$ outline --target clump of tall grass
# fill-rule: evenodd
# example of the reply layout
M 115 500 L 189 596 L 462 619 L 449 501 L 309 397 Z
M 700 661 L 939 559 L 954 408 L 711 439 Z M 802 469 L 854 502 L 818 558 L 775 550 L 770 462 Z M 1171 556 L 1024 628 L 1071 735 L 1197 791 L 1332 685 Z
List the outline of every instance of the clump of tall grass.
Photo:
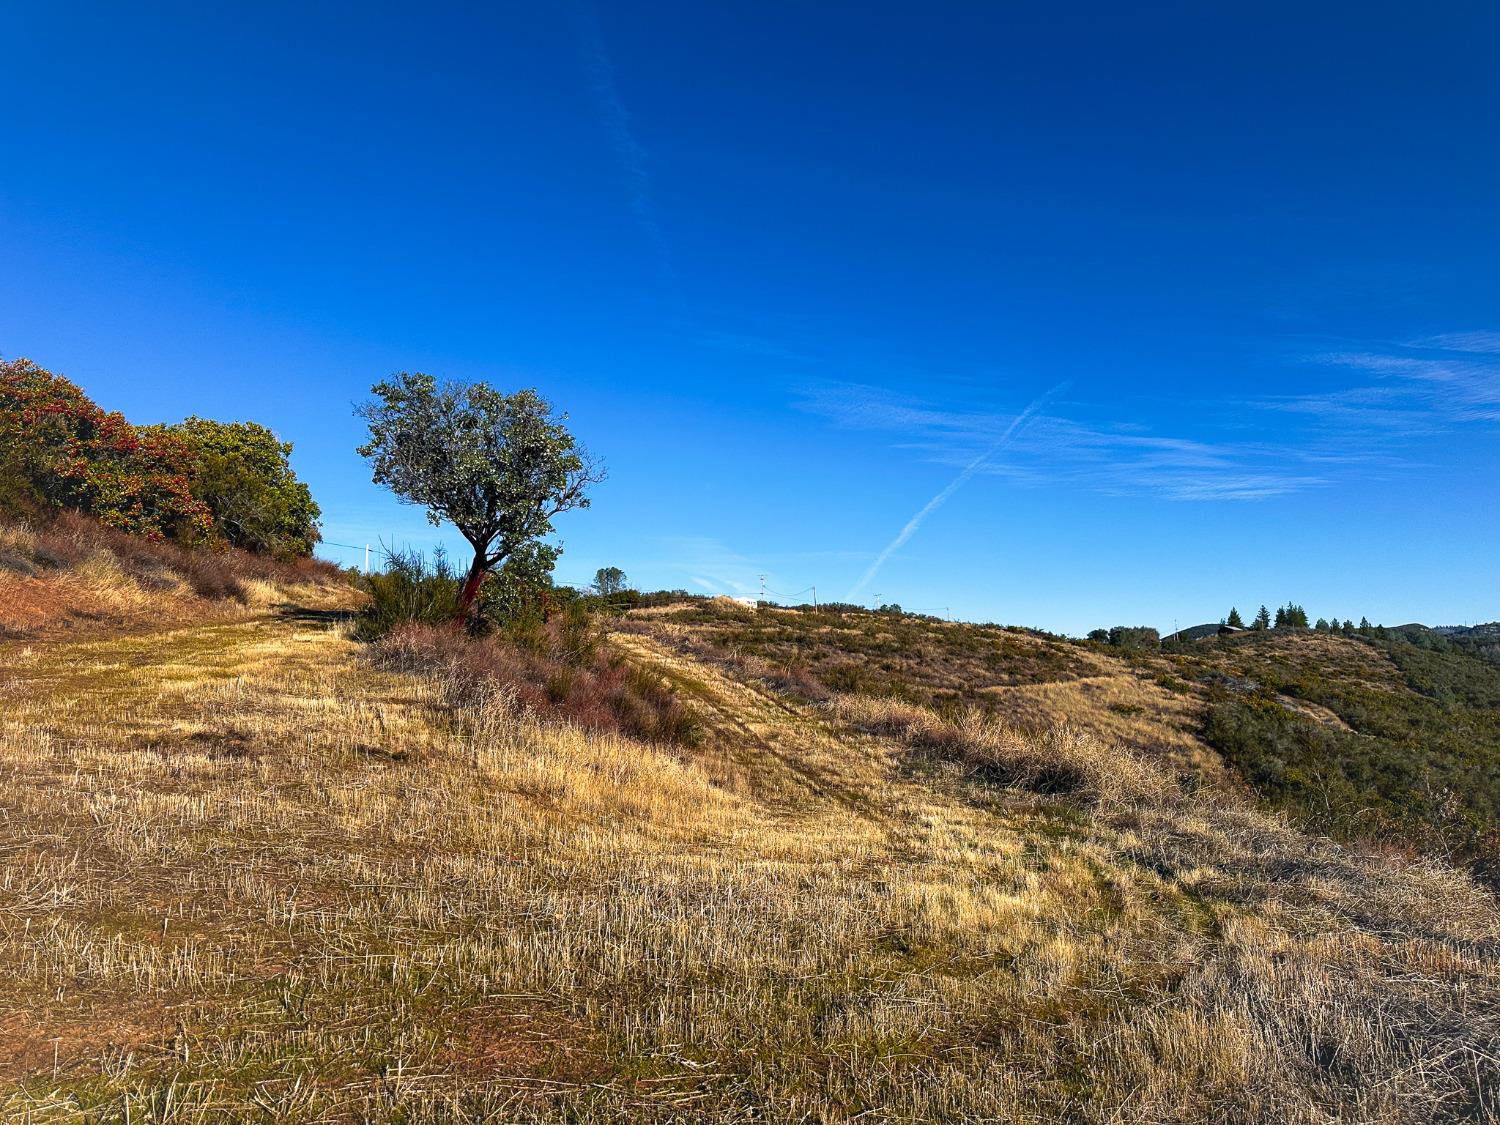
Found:
M 384 569 L 361 578 L 361 583 L 369 598 L 356 623 L 355 635 L 362 640 L 377 640 L 406 625 L 438 626 L 454 621 L 459 610 L 460 578 L 443 551 L 437 551 L 431 561 L 418 551 L 393 549 L 386 552 Z
M 499 699 L 542 717 L 558 719 L 592 731 L 627 734 L 649 742 L 686 745 L 697 741 L 698 725 L 669 685 L 583 635 L 594 630 L 576 611 L 555 616 L 543 625 L 532 643 L 523 646 L 502 633 L 473 638 L 446 626 L 410 624 L 397 628 L 374 645 L 374 658 L 382 668 L 433 675 L 449 704 L 460 709 L 490 705 Z
M 1111 807 L 1162 803 L 1178 791 L 1173 779 L 1155 765 L 1119 746 L 1111 745 L 1089 733 L 1062 724 L 1039 732 L 1021 732 L 991 713 L 971 708 L 956 712 L 951 718 L 900 700 L 857 695 L 839 695 L 831 703 L 834 713 L 856 729 L 897 739 L 923 758 L 955 764 L 976 780 L 1048 794 L 1069 796 L 1093 805 Z

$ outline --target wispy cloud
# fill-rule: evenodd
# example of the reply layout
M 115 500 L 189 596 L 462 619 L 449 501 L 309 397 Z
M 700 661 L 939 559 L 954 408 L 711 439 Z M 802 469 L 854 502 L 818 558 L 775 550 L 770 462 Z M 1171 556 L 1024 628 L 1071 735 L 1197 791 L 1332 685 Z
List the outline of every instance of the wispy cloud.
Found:
M 799 405 L 842 426 L 888 432 L 896 436 L 896 444 L 931 462 L 1026 483 L 1061 482 L 1115 494 L 1145 492 L 1180 500 L 1257 500 L 1327 484 L 1326 466 L 1351 454 L 1328 450 L 1312 455 L 1305 451 L 1272 444 L 1221 441 L 1156 434 L 1131 421 L 1093 426 L 1051 410 L 1038 411 L 1005 445 L 1003 456 L 985 457 L 1015 421 L 1016 413 L 948 410 L 877 388 L 845 383 L 823 383 L 804 388 Z
M 995 457 L 1025 423 L 1038 412 L 1047 401 L 1063 389 L 1064 384 L 1060 384 L 1029 405 L 1010 422 L 993 445 L 987 448 L 966 465 L 963 469 L 947 486 L 932 497 L 902 528 L 896 536 L 872 562 L 848 593 L 847 600 L 854 601 L 875 577 L 888 559 L 911 538 L 931 514 L 937 510 L 990 461 Z
M 657 216 L 647 152 L 637 138 L 632 117 L 620 93 L 615 70 L 604 40 L 597 14 L 588 4 L 578 3 L 573 10 L 588 89 L 622 174 L 632 215 L 666 275 L 675 283 L 676 273 L 668 242 Z
M 1436 348 L 1450 351 L 1492 354 L 1500 354 L 1500 331 L 1478 330 L 1474 331 L 1447 333 L 1411 341 L 1409 345 L 1415 347 Z
M 1187 501 L 1253 501 L 1300 492 L 1359 474 L 1390 475 L 1419 465 L 1420 440 L 1464 426 L 1500 423 L 1500 331 L 1456 332 L 1300 356 L 1298 361 L 1341 387 L 1311 393 L 1201 403 L 1201 423 L 1191 435 L 1164 433 L 1134 418 L 1089 422 L 1083 403 L 1039 412 L 1006 444 L 1003 456 L 984 456 L 1015 418 L 1014 412 L 943 408 L 913 397 L 855 383 L 821 382 L 802 388 L 798 405 L 841 426 L 889 433 L 895 445 L 927 461 L 961 469 L 960 483 L 981 472 L 1021 483 L 1061 483 L 1113 494 L 1146 494 Z
M 1401 344 L 1325 353 L 1306 357 L 1315 364 L 1356 374 L 1362 380 L 1352 386 L 1329 392 L 1266 400 L 1262 405 L 1272 409 L 1315 417 L 1340 426 L 1404 435 L 1431 434 L 1459 425 L 1500 421 L 1500 331 L 1467 331 L 1427 337 Z
M 736 551 L 718 539 L 707 537 L 674 537 L 663 540 L 663 557 L 657 565 L 679 574 L 688 586 L 707 593 L 746 596 L 759 593 L 760 575 L 766 573 L 764 566 Z

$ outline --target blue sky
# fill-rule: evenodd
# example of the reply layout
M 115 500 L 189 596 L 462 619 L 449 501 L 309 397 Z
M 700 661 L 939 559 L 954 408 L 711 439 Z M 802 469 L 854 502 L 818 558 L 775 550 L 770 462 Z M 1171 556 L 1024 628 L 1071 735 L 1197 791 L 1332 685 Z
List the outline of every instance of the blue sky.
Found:
M 0 355 L 32 357 L 138 421 L 252 417 L 296 444 L 294 463 L 323 505 L 329 541 L 435 543 L 445 538 L 370 484 L 350 404 L 396 369 L 541 389 L 611 470 L 591 509 L 561 518 L 563 581 L 614 563 L 641 586 L 731 592 L 803 590 L 1073 632 L 1115 623 L 1186 624 L 1295 599 L 1317 615 L 1455 623 L 1500 618 L 1496 484 L 1500 458 L 1500 68 L 1493 65 L 1500 10 L 1492 5 L 641 4 L 8 5 L 0 20 L 12 71 L 0 127 Z

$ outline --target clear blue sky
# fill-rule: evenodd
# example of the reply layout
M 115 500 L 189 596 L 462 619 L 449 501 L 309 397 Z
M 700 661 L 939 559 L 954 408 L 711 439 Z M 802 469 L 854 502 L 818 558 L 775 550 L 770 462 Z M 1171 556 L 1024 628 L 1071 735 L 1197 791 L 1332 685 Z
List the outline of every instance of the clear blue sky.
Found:
M 370 484 L 350 404 L 394 369 L 541 388 L 612 472 L 590 510 L 561 518 L 563 581 L 619 564 L 639 586 L 738 592 L 804 589 L 1073 632 L 1115 623 L 1188 624 L 1291 599 L 1318 615 L 1453 623 L 1500 618 L 1500 442 L 1500 7 L 1490 4 L 1206 5 L 862 3 L 7 5 L 0 26 L 9 62 L 0 183 L 0 355 L 33 357 L 139 422 L 199 415 L 261 420 L 296 445 L 294 464 L 323 506 L 328 540 L 436 543 L 441 536 Z

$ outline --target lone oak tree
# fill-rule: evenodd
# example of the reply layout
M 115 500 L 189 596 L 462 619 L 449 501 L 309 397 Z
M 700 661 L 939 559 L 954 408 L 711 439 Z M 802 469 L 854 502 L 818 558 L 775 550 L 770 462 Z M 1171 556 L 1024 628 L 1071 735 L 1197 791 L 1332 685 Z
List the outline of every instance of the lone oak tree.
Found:
M 555 515 L 590 505 L 585 491 L 605 475 L 580 447 L 544 399 L 530 388 L 507 395 L 482 382 L 438 384 L 431 375 L 401 372 L 371 388 L 375 398 L 356 409 L 369 425 L 371 439 L 357 451 L 372 462 L 374 483 L 386 485 L 404 502 L 425 506 L 431 523 L 451 522 L 474 548 L 474 558 L 462 588 L 454 623 L 462 624 L 469 615 L 486 578 L 520 550 L 551 532 Z

